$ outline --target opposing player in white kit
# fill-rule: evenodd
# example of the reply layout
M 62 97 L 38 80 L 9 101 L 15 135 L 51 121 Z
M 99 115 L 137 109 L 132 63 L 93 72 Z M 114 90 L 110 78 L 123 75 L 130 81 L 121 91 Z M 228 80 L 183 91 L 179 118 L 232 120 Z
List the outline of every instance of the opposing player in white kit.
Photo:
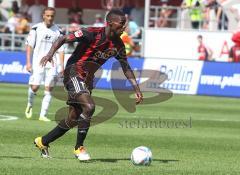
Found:
M 44 121 L 51 121 L 46 116 L 50 104 L 51 98 L 51 92 L 55 84 L 57 75 L 57 64 L 56 66 L 57 60 L 56 55 L 54 55 L 53 62 L 48 64 L 44 67 L 40 66 L 40 62 L 41 58 L 47 54 L 51 47 L 54 42 L 62 35 L 61 30 L 54 24 L 55 8 L 48 7 L 43 10 L 43 22 L 37 24 L 33 26 L 27 38 L 26 43 L 26 67 L 27 71 L 31 73 L 29 80 L 28 98 L 28 102 L 25 114 L 28 119 L 32 117 L 32 109 L 35 95 L 39 88 L 42 81 L 44 82 L 45 89 L 41 109 L 39 120 Z M 63 72 L 64 64 L 64 54 L 63 47 L 58 50 L 60 59 L 61 68 L 61 72 Z M 30 60 L 32 55 L 32 61 Z

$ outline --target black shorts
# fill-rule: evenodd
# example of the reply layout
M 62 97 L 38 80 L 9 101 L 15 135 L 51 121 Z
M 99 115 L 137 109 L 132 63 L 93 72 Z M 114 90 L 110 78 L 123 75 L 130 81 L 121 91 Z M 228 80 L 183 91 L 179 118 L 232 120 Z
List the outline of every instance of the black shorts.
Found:
M 68 99 L 67 104 L 69 105 L 78 103 L 76 97 L 81 94 L 86 93 L 90 94 L 90 92 L 85 83 L 80 77 L 76 76 L 77 77 L 72 77 L 67 80 L 69 81 L 65 81 L 64 84 L 66 91 L 67 89 L 68 95 Z

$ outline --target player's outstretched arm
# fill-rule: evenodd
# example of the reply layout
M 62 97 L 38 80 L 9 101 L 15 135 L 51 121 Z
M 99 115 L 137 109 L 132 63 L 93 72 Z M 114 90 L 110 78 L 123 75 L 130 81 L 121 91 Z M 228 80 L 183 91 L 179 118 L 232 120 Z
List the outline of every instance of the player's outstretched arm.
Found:
M 52 45 L 51 49 L 49 51 L 46 56 L 45 56 L 41 59 L 40 64 L 41 66 L 45 66 L 47 63 L 48 62 L 52 62 L 52 60 L 53 56 L 58 49 L 65 43 L 68 43 L 75 42 L 77 39 L 73 37 L 70 36 L 72 35 L 66 35 L 59 37 Z
M 46 62 L 52 62 L 52 60 L 53 56 L 58 49 L 65 43 L 66 37 L 67 36 L 64 36 L 60 37 L 53 43 L 51 48 L 47 54 L 47 55 L 42 58 L 40 62 L 41 67 L 42 66 L 44 66 L 48 63 Z
M 142 102 L 143 100 L 143 96 L 141 91 L 139 87 L 134 74 L 127 60 L 121 60 L 120 63 L 123 71 L 127 79 L 129 80 L 133 87 L 135 92 L 136 100 L 136 104 L 138 104 Z

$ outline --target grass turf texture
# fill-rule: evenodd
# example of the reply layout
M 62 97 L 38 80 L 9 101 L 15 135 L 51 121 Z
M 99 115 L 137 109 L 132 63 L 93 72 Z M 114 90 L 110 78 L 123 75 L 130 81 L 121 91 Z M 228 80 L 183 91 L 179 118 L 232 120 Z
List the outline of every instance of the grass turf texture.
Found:
M 57 124 L 54 122 L 46 123 L 37 120 L 39 115 L 42 94 L 42 90 L 38 93 L 33 111 L 33 120 L 28 120 L 24 118 L 24 113 L 26 105 L 27 91 L 27 85 L 4 84 L 0 84 L 0 115 L 18 116 L 19 120 L 5 121 L 0 120 L 0 174 L 16 174 L 20 175 L 31 174 L 35 175 L 40 173 L 45 175 L 88 174 L 145 174 L 149 175 L 164 174 L 214 174 L 218 175 L 223 174 L 240 174 L 239 158 L 240 140 L 240 129 L 239 100 L 233 98 L 175 95 L 168 101 L 153 105 L 144 105 L 137 107 L 137 111 L 132 114 L 126 112 L 121 106 L 116 116 L 105 122 L 91 128 L 87 138 L 85 144 L 93 160 L 87 163 L 81 163 L 74 158 L 72 153 L 76 137 L 76 129 L 73 129 L 64 136 L 50 145 L 50 153 L 53 159 L 41 159 L 38 151 L 33 144 L 34 137 L 45 134 Z M 192 127 L 178 128 L 130 128 L 130 125 L 123 125 L 127 121 L 141 120 L 143 124 L 149 121 L 180 121 L 189 122 L 190 116 L 192 121 Z M 150 167 L 133 166 L 129 160 L 131 152 L 134 148 L 141 145 L 149 146 L 153 153 L 153 161 Z M 49 117 L 53 119 L 56 111 L 58 108 L 65 106 L 65 102 L 53 99 Z M 95 90 L 94 95 L 114 100 L 112 92 L 103 90 Z M 152 94 L 144 94 L 147 96 Z

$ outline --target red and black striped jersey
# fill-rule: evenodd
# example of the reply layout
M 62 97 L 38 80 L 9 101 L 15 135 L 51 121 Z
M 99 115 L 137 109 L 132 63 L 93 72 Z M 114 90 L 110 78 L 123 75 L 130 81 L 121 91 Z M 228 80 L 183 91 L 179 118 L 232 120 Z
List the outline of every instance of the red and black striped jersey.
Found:
M 88 75 L 93 75 L 106 61 L 112 57 L 114 57 L 118 60 L 125 60 L 126 56 L 125 47 L 120 37 L 116 37 L 115 39 L 111 39 L 107 38 L 105 31 L 105 27 L 90 27 L 88 28 L 84 28 L 73 33 L 68 36 L 71 38 L 77 40 L 78 43 L 74 51 L 70 57 L 67 63 L 66 68 L 67 69 L 70 67 L 74 67 L 76 72 L 80 77 L 84 78 Z

